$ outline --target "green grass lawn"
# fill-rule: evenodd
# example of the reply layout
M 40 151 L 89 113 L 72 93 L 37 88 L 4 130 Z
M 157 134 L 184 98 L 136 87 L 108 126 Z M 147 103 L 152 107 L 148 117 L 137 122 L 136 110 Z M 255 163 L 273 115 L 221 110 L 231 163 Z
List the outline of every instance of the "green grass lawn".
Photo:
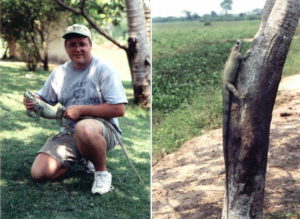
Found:
M 90 191 L 93 180 L 93 175 L 86 174 L 79 165 L 72 166 L 63 179 L 55 182 L 37 183 L 32 181 L 30 177 L 30 169 L 37 152 L 49 136 L 56 134 L 59 128 L 55 121 L 42 119 L 40 123 L 36 123 L 25 114 L 25 110 L 22 103 L 24 90 L 36 91 L 41 87 L 49 74 L 49 72 L 40 70 L 36 72 L 27 72 L 24 63 L 6 62 L 0 61 L 1 83 L 1 97 L 0 101 L 1 113 L 1 134 L 0 138 L 1 144 L 1 218 L 5 219 L 18 218 L 143 218 L 150 218 L 150 153 L 151 149 L 149 112 L 132 104 L 132 90 L 130 81 L 123 81 L 129 102 L 126 108 L 126 116 L 120 119 L 120 124 L 123 131 L 123 141 L 132 160 L 147 185 L 142 185 L 125 158 L 119 145 L 108 154 L 108 168 L 112 173 L 114 190 L 102 196 L 92 195 Z
M 249 39 L 253 37 L 259 28 L 260 21 L 255 20 L 253 21 L 213 22 L 211 26 L 204 26 L 203 23 L 195 22 L 169 23 L 153 24 L 153 84 L 152 88 L 153 96 L 152 116 L 153 114 L 152 139 L 153 155 L 154 159 L 176 150 L 183 142 L 195 136 L 199 136 L 206 130 L 221 127 L 222 111 L 221 82 L 221 75 L 226 60 L 232 46 L 236 39 Z M 283 76 L 300 73 L 300 30 L 299 26 L 291 45 L 283 72 Z M 249 42 L 245 42 L 242 49 L 246 49 L 250 44 Z

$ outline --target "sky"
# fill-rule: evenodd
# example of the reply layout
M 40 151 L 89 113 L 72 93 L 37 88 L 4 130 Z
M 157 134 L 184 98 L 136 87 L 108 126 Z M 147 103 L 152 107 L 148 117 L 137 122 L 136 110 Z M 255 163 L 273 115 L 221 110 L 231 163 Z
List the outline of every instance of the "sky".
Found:
M 198 13 L 201 17 L 204 14 L 210 14 L 212 10 L 219 14 L 223 11 L 220 5 L 223 0 L 150 0 L 151 3 L 152 17 L 156 17 L 179 16 L 183 16 L 185 15 L 181 12 L 185 10 Z M 237 14 L 239 13 L 251 11 L 257 8 L 263 8 L 264 6 L 265 0 L 233 0 L 232 9 L 229 13 Z

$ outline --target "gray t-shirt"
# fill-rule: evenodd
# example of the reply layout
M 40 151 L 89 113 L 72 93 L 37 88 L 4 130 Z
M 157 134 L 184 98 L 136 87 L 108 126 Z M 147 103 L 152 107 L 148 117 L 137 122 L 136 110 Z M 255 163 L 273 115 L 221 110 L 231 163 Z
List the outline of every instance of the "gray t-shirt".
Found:
M 100 59 L 93 57 L 91 63 L 83 70 L 74 69 L 70 60 L 69 61 L 53 70 L 44 85 L 42 89 L 37 92 L 37 93 L 43 100 L 52 105 L 59 103 L 66 107 L 73 105 L 94 105 L 103 103 L 116 104 L 124 103 L 124 104 L 128 103 L 123 86 L 115 71 Z M 121 130 L 119 127 L 119 123 L 117 118 L 110 119 L 110 121 L 121 134 Z M 70 126 L 74 127 L 77 121 L 70 121 Z

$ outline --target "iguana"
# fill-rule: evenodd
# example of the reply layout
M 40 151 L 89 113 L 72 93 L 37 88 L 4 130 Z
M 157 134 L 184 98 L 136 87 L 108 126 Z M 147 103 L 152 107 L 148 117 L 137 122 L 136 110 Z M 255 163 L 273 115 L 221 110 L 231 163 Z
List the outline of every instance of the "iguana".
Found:
M 239 93 L 234 84 L 239 71 L 240 63 L 244 60 L 250 55 L 250 51 L 247 51 L 243 57 L 241 54 L 242 41 L 238 40 L 232 48 L 229 56 L 225 64 L 222 81 L 223 110 L 223 145 L 225 165 L 226 179 L 226 187 L 228 184 L 228 135 L 230 115 L 231 105 L 231 99 L 232 95 L 240 100 L 246 99 L 245 97 Z M 228 188 L 226 188 L 227 193 L 226 194 L 226 199 L 224 204 L 228 205 Z M 228 219 L 228 214 L 227 217 Z
M 63 115 L 66 110 L 66 108 L 62 106 L 57 109 L 54 107 L 45 102 L 40 99 L 36 98 L 30 91 L 26 91 L 23 96 L 31 100 L 35 103 L 34 106 L 33 110 L 27 110 L 27 115 L 34 118 L 38 123 L 41 117 L 48 119 L 56 119 L 58 123 L 60 126 L 64 126 L 69 131 L 69 127 L 66 121 L 63 117 Z M 80 120 L 93 118 L 98 120 L 105 124 L 113 133 L 115 133 L 116 138 L 121 147 L 124 154 L 127 160 L 135 172 L 140 181 L 145 185 L 145 184 L 135 167 L 129 157 L 125 147 L 123 144 L 119 134 L 110 122 L 102 118 L 96 117 L 86 116 L 82 116 L 78 119 Z
M 34 94 L 29 91 L 25 91 L 27 92 L 24 92 L 24 97 L 34 102 L 35 103 L 33 109 L 34 110 L 27 110 L 27 112 L 26 112 L 28 116 L 34 118 L 36 122 L 39 122 L 41 117 L 48 119 L 56 119 L 59 125 L 62 126 L 63 126 L 63 114 L 65 110 L 65 107 L 60 107 L 57 109 L 54 107 L 45 102 L 38 98 L 36 98 Z

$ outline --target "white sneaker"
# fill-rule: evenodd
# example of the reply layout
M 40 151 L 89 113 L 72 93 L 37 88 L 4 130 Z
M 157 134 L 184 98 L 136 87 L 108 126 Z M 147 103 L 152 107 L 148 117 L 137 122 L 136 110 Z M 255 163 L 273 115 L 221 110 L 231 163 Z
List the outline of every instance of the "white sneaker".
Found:
M 107 171 L 96 171 L 94 174 L 94 180 L 92 188 L 92 190 L 91 190 L 93 194 L 98 193 L 101 195 L 106 193 L 113 189 L 112 185 L 111 187 L 112 179 L 112 174 Z

